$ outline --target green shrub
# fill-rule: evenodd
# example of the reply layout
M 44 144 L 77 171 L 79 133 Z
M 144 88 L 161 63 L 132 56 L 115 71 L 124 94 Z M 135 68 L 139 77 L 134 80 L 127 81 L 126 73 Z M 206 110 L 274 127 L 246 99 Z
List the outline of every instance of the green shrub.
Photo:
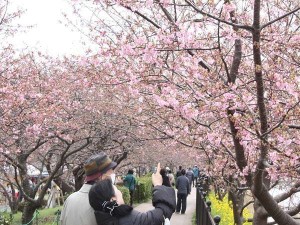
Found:
M 208 200 L 211 201 L 211 211 L 212 217 L 218 215 L 221 217 L 221 221 L 220 224 L 234 224 L 234 221 L 233 210 L 231 206 L 232 204 L 233 203 L 228 201 L 228 196 L 226 195 L 223 199 L 223 201 L 218 200 L 213 192 L 208 196 Z M 243 210 L 243 217 L 246 219 L 251 218 L 253 217 L 247 208 Z M 247 222 L 243 223 L 247 225 L 252 224 L 248 222 Z
M 134 202 L 139 202 L 137 203 L 148 201 L 152 196 L 152 181 L 151 177 L 147 176 L 145 176 L 140 178 L 139 177 L 137 184 L 136 189 L 134 193 L 134 199 L 133 197 Z
M 126 203 L 124 204 L 130 204 L 130 198 L 129 189 L 127 187 L 119 185 L 117 185 L 118 191 L 119 189 L 122 193 L 124 202 Z
M 3 212 L 0 214 L 0 225 L 11 225 L 11 224 L 13 220 L 13 215 L 11 213 Z
M 144 177 L 137 178 L 137 182 L 136 189 L 134 192 L 133 200 L 135 204 L 136 203 L 145 202 L 149 200 L 152 196 L 152 178 L 149 176 L 142 176 Z M 124 201 L 127 204 L 131 203 L 130 202 L 130 196 L 128 188 L 122 185 L 117 185 L 118 189 L 122 192 Z
M 151 178 L 152 177 L 152 173 L 148 173 L 146 174 L 141 178 L 146 177 Z

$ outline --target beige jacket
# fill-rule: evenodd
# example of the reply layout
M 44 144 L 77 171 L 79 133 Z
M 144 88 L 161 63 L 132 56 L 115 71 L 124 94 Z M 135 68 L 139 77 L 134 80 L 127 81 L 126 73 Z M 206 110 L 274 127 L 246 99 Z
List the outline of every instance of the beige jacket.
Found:
M 94 209 L 90 206 L 88 196 L 89 191 L 91 187 L 92 186 L 88 184 L 84 184 L 80 190 L 70 195 L 65 202 L 64 205 L 60 219 L 60 224 L 63 225 L 97 225 L 96 220 L 94 213 Z

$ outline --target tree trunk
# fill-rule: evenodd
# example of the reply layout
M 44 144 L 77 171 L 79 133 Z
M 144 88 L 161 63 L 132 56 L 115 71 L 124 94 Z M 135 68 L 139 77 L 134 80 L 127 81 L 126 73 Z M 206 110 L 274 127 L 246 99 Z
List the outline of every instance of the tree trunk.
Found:
M 68 193 L 73 193 L 74 191 L 74 187 L 70 185 L 61 178 L 61 176 L 57 176 L 59 177 L 53 178 L 53 180 L 59 187 L 62 190 L 63 194 Z M 48 154 L 46 162 L 47 162 L 45 166 L 46 166 L 48 174 L 50 174 L 52 173 L 51 164 L 51 159 L 53 155 L 54 154 Z M 60 173 L 62 176 L 63 172 L 63 169 L 64 168 L 60 169 Z M 59 172 L 58 173 L 59 175 Z
M 74 191 L 74 187 L 70 185 L 66 182 L 60 177 L 56 178 L 53 181 L 59 186 L 63 193 L 63 194 L 68 193 L 73 193 Z
M 84 184 L 85 174 L 84 170 L 82 165 L 79 165 L 73 169 L 73 172 L 72 170 L 75 180 L 75 191 L 78 191 L 82 186 Z
M 22 224 L 26 224 L 30 225 L 34 223 L 34 222 L 37 218 L 37 215 L 34 219 L 33 217 L 36 209 L 38 209 L 38 205 L 32 203 L 27 201 L 25 201 L 25 202 L 22 215 Z
M 261 204 L 258 200 L 258 199 L 255 198 L 254 205 L 254 210 L 253 221 L 253 225 L 267 225 L 267 216 L 266 218 L 264 211 L 265 213 L 265 210 Z
M 244 192 L 236 191 L 232 191 L 230 190 L 228 194 L 229 194 L 229 196 L 232 201 L 233 210 L 234 218 L 234 225 L 242 225 L 243 223 L 243 218 L 241 214 L 242 209 L 244 204 L 244 198 L 245 194 Z
M 262 204 L 267 212 L 270 214 L 277 223 L 279 225 L 287 225 L 285 224 L 292 225 L 299 225 L 299 223 L 289 215 L 283 211 L 278 204 L 270 194 L 264 185 L 260 188 L 262 189 L 254 189 L 253 192 L 256 198 L 261 202 L 263 202 L 263 204 Z M 256 225 L 261 225 L 261 223 L 256 223 Z

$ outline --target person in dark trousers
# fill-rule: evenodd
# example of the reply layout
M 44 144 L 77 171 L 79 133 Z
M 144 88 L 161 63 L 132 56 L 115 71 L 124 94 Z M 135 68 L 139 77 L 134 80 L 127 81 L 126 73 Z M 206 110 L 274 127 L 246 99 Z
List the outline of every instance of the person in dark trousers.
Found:
M 131 169 L 129 169 L 128 172 L 123 181 L 125 186 L 129 189 L 130 197 L 130 206 L 134 205 L 133 204 L 133 197 L 136 184 L 136 179 L 133 174 L 135 172 Z
M 179 166 L 179 168 L 176 173 L 176 177 L 177 179 L 180 175 L 181 177 L 181 174 L 182 166 Z
M 163 168 L 160 170 L 160 173 L 162 177 L 163 180 L 162 185 L 166 186 L 171 187 L 171 184 L 168 176 L 167 175 L 167 170 Z
M 176 213 L 179 213 L 181 210 L 181 214 L 185 214 L 186 208 L 186 204 L 187 196 L 190 192 L 190 186 L 188 178 L 184 175 L 186 175 L 186 172 L 183 168 L 181 171 L 181 176 L 178 177 L 176 182 L 177 196 L 177 200 Z
M 89 202 L 94 210 L 94 216 L 98 225 L 158 225 L 167 224 L 167 219 L 169 221 L 175 209 L 176 204 L 175 195 L 175 190 L 171 187 L 162 186 L 162 178 L 159 172 L 160 170 L 160 164 L 158 164 L 156 173 L 152 175 L 152 183 L 154 187 L 152 194 L 152 202 L 154 209 L 144 212 L 140 212 L 127 205 L 125 205 L 121 191 L 117 189 L 117 187 L 113 185 L 110 179 L 100 181 L 93 185 L 89 193 Z
M 196 164 L 193 169 L 194 176 L 193 183 L 193 187 L 197 184 L 199 176 L 200 171 L 199 170 L 198 166 Z
M 194 177 L 194 174 L 191 168 L 192 167 L 188 168 L 188 171 L 186 172 L 186 176 L 189 180 L 190 190 L 191 192 L 191 188 Z

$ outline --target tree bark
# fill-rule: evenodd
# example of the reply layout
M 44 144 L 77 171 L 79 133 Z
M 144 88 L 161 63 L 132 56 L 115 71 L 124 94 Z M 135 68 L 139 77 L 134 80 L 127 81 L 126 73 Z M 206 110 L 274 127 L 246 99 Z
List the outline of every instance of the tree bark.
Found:
M 234 218 L 234 225 L 242 225 L 243 223 L 243 218 L 241 214 L 241 211 L 243 207 L 245 194 L 244 192 L 234 191 L 235 190 L 230 190 L 228 194 L 229 194 L 229 196 L 232 201 L 233 212 Z
M 60 177 L 58 177 L 53 180 L 57 185 L 58 185 L 61 190 L 62 190 L 63 194 L 67 193 L 71 193 L 75 191 L 73 190 L 75 190 L 73 186 L 70 185 L 66 182 Z
M 39 206 L 33 203 L 29 202 L 25 200 L 24 209 L 23 208 L 22 219 L 22 224 L 26 224 L 30 225 L 35 223 L 32 221 L 36 218 L 33 218 L 34 214 L 37 208 L 38 210 Z
M 261 140 L 260 147 L 260 157 L 257 164 L 252 191 L 255 196 L 267 211 L 279 225 L 299 225 L 291 216 L 286 213 L 280 208 L 278 204 L 270 194 L 267 189 L 264 183 L 265 177 L 265 163 L 267 159 L 268 151 L 268 147 L 265 143 L 268 137 L 264 136 L 265 141 Z M 260 125 L 260 133 L 263 134 L 267 132 L 268 128 L 268 124 L 267 115 L 264 96 L 264 88 L 263 73 L 261 55 L 261 33 L 260 20 L 261 0 L 254 0 L 254 6 L 253 27 L 254 29 L 252 33 L 254 66 L 255 76 L 257 95 L 257 104 L 259 113 Z M 262 221 L 259 220 L 259 215 L 255 212 L 258 215 L 254 215 L 255 221 L 252 225 L 262 225 L 266 218 L 261 218 Z
M 267 217 L 264 212 L 265 212 L 265 210 L 263 206 L 261 204 L 258 199 L 255 199 L 254 204 L 254 210 L 255 212 L 253 218 L 253 225 L 267 225 Z
M 84 183 L 85 175 L 85 173 L 82 165 L 79 165 L 75 167 L 72 172 L 74 176 L 75 182 L 75 191 L 81 190 L 80 189 Z

